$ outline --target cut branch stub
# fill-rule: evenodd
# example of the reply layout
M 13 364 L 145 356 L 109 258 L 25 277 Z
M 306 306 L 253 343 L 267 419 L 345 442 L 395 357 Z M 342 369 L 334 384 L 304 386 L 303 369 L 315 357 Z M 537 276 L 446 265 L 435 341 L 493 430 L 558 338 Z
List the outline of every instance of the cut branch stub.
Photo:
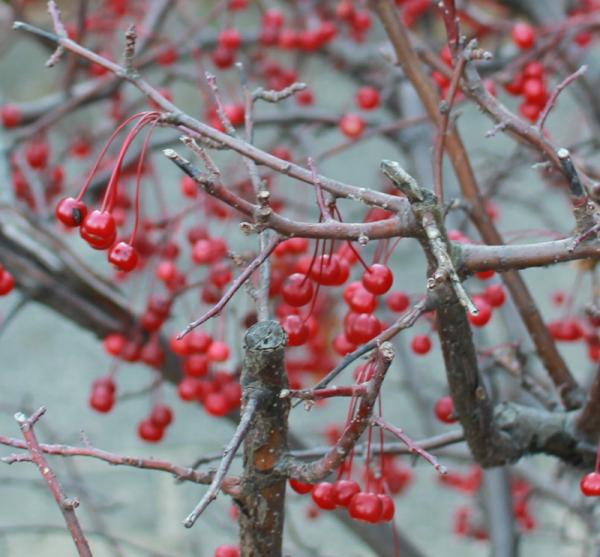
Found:
M 289 399 L 280 399 L 280 391 L 289 387 L 284 365 L 284 352 L 288 337 L 278 322 L 270 320 L 259 322 L 249 329 L 245 337 L 245 356 L 241 379 L 244 405 L 250 396 L 257 400 L 257 407 L 253 424 L 246 437 L 244 445 L 244 472 L 239 501 L 240 509 L 240 544 L 242 557 L 280 557 L 282 553 L 282 539 L 286 477 L 277 471 L 277 466 L 287 452 L 287 422 L 290 405 Z

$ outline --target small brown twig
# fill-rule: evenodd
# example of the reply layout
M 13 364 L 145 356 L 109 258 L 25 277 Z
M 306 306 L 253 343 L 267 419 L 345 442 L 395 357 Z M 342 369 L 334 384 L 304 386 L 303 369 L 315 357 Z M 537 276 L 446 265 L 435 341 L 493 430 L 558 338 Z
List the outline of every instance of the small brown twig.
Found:
M 204 496 L 184 521 L 185 528 L 191 528 L 202 513 L 214 499 L 215 500 L 234 458 L 236 453 L 244 439 L 252 423 L 258 402 L 256 397 L 249 398 L 240 418 L 240 421 L 232 438 L 223 452 L 223 457 L 215 474 L 213 480 Z
M 435 457 L 428 452 L 421 446 L 414 442 L 402 429 L 390 424 L 381 417 L 377 417 L 372 422 L 372 424 L 382 428 L 396 436 L 399 439 L 408 447 L 410 453 L 420 456 L 428 462 L 442 475 L 448 474 L 446 467 L 440 464 Z
M 83 557 L 92 557 L 92 553 L 75 512 L 79 502 L 75 499 L 71 499 L 67 497 L 58 479 L 46 461 L 34 431 L 35 424 L 46 412 L 46 408 L 42 407 L 28 418 L 21 412 L 16 413 L 14 417 L 17 422 L 22 433 L 32 462 L 36 464 L 42 476 L 47 483 L 53 496 L 61 511 L 79 554 Z

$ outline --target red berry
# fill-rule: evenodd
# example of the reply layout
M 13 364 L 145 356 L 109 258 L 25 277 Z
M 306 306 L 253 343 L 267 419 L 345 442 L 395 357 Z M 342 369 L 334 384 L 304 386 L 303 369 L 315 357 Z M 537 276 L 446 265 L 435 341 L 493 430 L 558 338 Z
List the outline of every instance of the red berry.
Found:
M 45 168 L 47 166 L 49 155 L 49 147 L 47 141 L 36 141 L 28 144 L 26 148 L 25 155 L 28 162 L 32 168 L 39 169 Z
M 184 373 L 188 376 L 193 377 L 203 377 L 207 375 L 209 371 L 209 367 L 210 363 L 208 357 L 204 354 L 190 354 L 185 360 L 183 366 Z
M 156 59 L 157 63 L 163 66 L 169 66 L 178 61 L 179 55 L 176 48 L 171 46 L 167 48 L 160 52 Z
M 221 392 L 225 398 L 227 402 L 229 409 L 233 410 L 240 407 L 241 402 L 242 392 L 241 385 L 235 381 L 231 381 L 221 386 Z
M 194 179 L 189 176 L 184 176 L 181 181 L 181 191 L 183 195 L 189 198 L 194 199 L 198 196 L 199 191 L 198 189 L 198 185 Z
M 211 361 L 220 362 L 224 362 L 229 358 L 230 352 L 229 346 L 225 343 L 221 341 L 213 341 L 208 350 L 208 356 Z
M 227 117 L 230 121 L 233 126 L 237 127 L 243 125 L 245 120 L 245 109 L 243 104 L 235 103 L 237 104 L 229 104 L 224 107 L 224 111 Z
M 334 483 L 334 492 L 335 502 L 337 505 L 346 507 L 350 504 L 351 500 L 356 494 L 360 492 L 360 486 L 356 481 L 348 480 L 339 480 Z
M 528 120 L 533 123 L 536 122 L 538 117 L 543 109 L 543 107 L 538 104 L 525 101 L 519 106 L 519 110 L 522 115 Z
M 299 346 L 305 344 L 309 338 L 310 332 L 308 327 L 302 318 L 297 315 L 288 315 L 283 321 L 282 325 L 288 336 L 288 346 Z
M 529 24 L 525 22 L 519 22 L 513 27 L 512 34 L 512 39 L 516 46 L 524 50 L 530 49 L 534 46 L 536 38 L 536 33 L 534 28 Z
M 8 295 L 14 288 L 15 283 L 13 275 L 7 270 L 2 270 L 0 277 L 0 296 Z
M 589 31 L 582 31 L 574 37 L 574 42 L 579 46 L 583 48 L 589 46 L 593 39 L 593 34 Z
M 518 96 L 522 94 L 523 91 L 524 77 L 522 74 L 518 74 L 510 83 L 505 84 L 504 89 L 510 94 L 514 96 Z
M 85 216 L 80 227 L 80 235 L 92 248 L 100 250 L 107 249 L 113 244 L 116 238 L 116 223 L 111 213 L 105 211 L 95 210 Z
M 158 426 L 149 419 L 146 419 L 141 421 L 138 425 L 138 434 L 141 439 L 147 442 L 159 442 L 163 437 L 164 433 L 164 429 Z
M 138 260 L 138 255 L 135 249 L 132 245 L 125 242 L 119 242 L 110 249 L 108 256 L 108 261 L 120 270 L 126 272 L 131 272 L 137 266 Z
M 524 66 L 522 74 L 524 78 L 531 78 L 540 80 L 544 77 L 545 73 L 545 69 L 543 63 L 538 61 L 533 61 L 528 63 Z
M 68 227 L 79 227 L 87 214 L 87 206 L 82 202 L 70 197 L 61 200 L 56 207 L 55 214 L 58 220 Z
M 548 94 L 545 83 L 543 80 L 535 78 L 529 78 L 524 81 L 523 88 L 523 96 L 528 103 L 536 104 L 542 107 L 544 106 L 548 98 Z
M 282 296 L 286 303 L 294 307 L 300 307 L 309 303 L 312 299 L 314 291 L 312 281 L 307 276 L 299 273 L 294 273 L 287 278 L 282 288 Z
M 109 388 L 98 386 L 94 386 L 89 402 L 91 408 L 101 413 L 108 413 L 114 407 L 115 401 L 114 395 Z
M 368 342 L 377 336 L 381 331 L 382 327 L 377 317 L 370 313 L 363 313 L 361 314 L 353 314 L 355 317 L 351 319 L 349 325 L 346 330 L 346 335 L 350 341 L 358 345 Z
M 109 354 L 115 356 L 120 356 L 123 352 L 129 340 L 123 334 L 117 333 L 111 333 L 104 338 L 103 343 L 104 350 Z
M 155 270 L 155 276 L 160 280 L 166 283 L 168 283 L 175 280 L 178 274 L 178 270 L 175 264 L 171 261 L 167 260 L 162 260 L 157 266 Z
M 312 90 L 307 88 L 297 93 L 295 96 L 297 103 L 302 106 L 309 106 L 314 104 L 314 94 Z
M 473 302 L 478 310 L 478 314 L 476 315 L 468 312 L 468 318 L 472 325 L 478 327 L 482 327 L 486 325 L 490 320 L 492 316 L 492 308 L 485 298 L 481 297 L 474 297 Z
M 372 493 L 360 492 L 353 497 L 348 508 L 348 512 L 353 519 L 376 523 L 381 519 L 383 508 L 382 502 L 376 494 Z
M 580 488 L 582 493 L 586 496 L 600 496 L 600 472 L 592 472 L 587 474 L 581 479 L 580 484 Z
M 495 272 L 493 269 L 489 269 L 491 270 L 480 271 L 476 273 L 477 278 L 481 280 L 487 280 L 495 276 Z
M 159 403 L 154 405 L 154 407 L 150 413 L 150 420 L 155 426 L 163 429 L 166 427 L 170 426 L 173 421 L 173 411 L 170 406 L 168 406 L 159 402 Z
M 436 416 L 441 422 L 449 424 L 454 423 L 458 420 L 454 415 L 454 407 L 452 398 L 449 396 L 444 396 L 437 400 L 434 407 L 434 411 Z
M 387 304 L 390 310 L 397 312 L 402 312 L 409 308 L 410 300 L 407 294 L 401 291 L 397 291 L 395 292 L 391 292 L 387 297 Z
M 360 313 L 373 313 L 377 306 L 377 298 L 371 293 L 361 286 L 356 289 L 350 300 L 349 305 L 353 312 Z
M 300 494 L 304 494 L 309 493 L 313 490 L 315 484 L 301 482 L 301 481 L 289 478 L 289 483 L 290 487 L 296 492 Z
M 378 494 L 378 497 L 382 504 L 382 511 L 380 521 L 384 522 L 388 522 L 393 520 L 395 512 L 395 505 L 393 499 L 389 495 L 385 494 Z
M 15 105 L 9 104 L 5 104 L 0 110 L 0 120 L 2 121 L 2 125 L 6 128 L 12 128 L 17 126 L 21 123 L 22 119 L 22 114 L 20 109 Z
M 391 287 L 393 283 L 393 273 L 387 266 L 377 263 L 370 266 L 363 275 L 362 282 L 365 288 L 370 292 L 376 295 L 385 294 Z
M 140 360 L 149 366 L 157 368 L 163 365 L 166 359 L 166 355 L 161 345 L 157 342 L 150 342 L 143 347 L 140 353 Z M 161 320 L 158 326 L 150 327 L 150 332 L 154 332 L 159 329 L 162 324 Z M 144 325 L 145 330 L 148 330 L 145 323 Z
M 335 285 L 339 280 L 342 271 L 339 258 L 336 254 L 331 255 L 326 254 L 316 258 L 310 274 L 314 281 L 323 285 Z
M 495 285 L 491 285 L 486 288 L 483 294 L 487 302 L 493 307 L 501 307 L 504 303 L 506 299 L 506 294 L 502 285 L 497 284 Z
M 348 339 L 344 333 L 341 333 L 336 336 L 334 340 L 333 347 L 337 354 L 344 356 L 356 350 L 357 346 Z
M 211 337 L 206 332 L 196 329 L 186 335 L 183 340 L 186 346 L 186 354 L 191 354 L 195 353 L 200 354 L 205 354 L 208 350 L 213 342 Z
M 358 115 L 350 113 L 343 115 L 340 121 L 339 125 L 341 130 L 344 135 L 351 139 L 356 139 L 360 137 L 363 133 L 366 126 L 365 121 Z
M 197 399 L 198 391 L 199 382 L 196 378 L 190 377 L 184 377 L 178 385 L 177 387 L 178 395 L 181 400 L 189 402 Z
M 359 10 L 354 13 L 351 23 L 354 30 L 362 32 L 367 31 L 371 26 L 372 21 L 369 13 L 365 10 Z
M 225 69 L 231 67 L 235 60 L 235 51 L 219 46 L 212 52 L 211 57 L 212 60 L 215 65 L 216 66 L 221 69 Z
M 238 546 L 232 545 L 221 545 L 215 550 L 214 557 L 240 557 L 240 551 Z
M 336 508 L 335 497 L 335 492 L 334 485 L 329 482 L 321 482 L 314 486 L 312 493 L 312 499 L 319 508 L 326 510 L 332 510 Z
M 213 416 L 222 417 L 228 414 L 230 410 L 230 406 L 224 394 L 220 392 L 212 393 L 207 395 L 204 401 L 204 407 L 207 413 Z
M 265 27 L 274 27 L 278 28 L 283 26 L 284 22 L 284 15 L 279 9 L 275 8 L 270 8 L 265 11 L 262 17 L 262 25 Z
M 370 110 L 378 107 L 380 103 L 380 96 L 378 91 L 374 87 L 368 86 L 364 86 L 359 89 L 357 93 L 356 98 L 357 105 L 361 108 L 366 110 Z
M 217 288 L 221 289 L 225 286 L 231 281 L 233 276 L 232 271 L 228 264 L 224 262 L 215 263 L 210 269 L 209 279 Z
M 425 355 L 430 351 L 432 347 L 432 343 L 430 338 L 426 335 L 416 335 L 411 342 L 411 347 L 414 353 L 420 355 Z
M 220 46 L 230 50 L 234 50 L 240 47 L 242 40 L 241 34 L 237 29 L 233 28 L 228 28 L 222 30 L 219 35 L 218 41 Z

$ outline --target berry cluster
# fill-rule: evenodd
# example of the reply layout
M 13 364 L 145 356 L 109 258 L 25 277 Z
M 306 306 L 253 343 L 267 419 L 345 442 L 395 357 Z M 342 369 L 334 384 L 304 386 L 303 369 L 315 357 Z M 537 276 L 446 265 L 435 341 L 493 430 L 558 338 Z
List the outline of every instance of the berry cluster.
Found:
M 521 478 L 513 477 L 510 483 L 514 517 L 522 532 L 529 532 L 536 529 L 537 523 L 531 509 L 531 486 Z M 477 516 L 476 507 L 460 506 L 454 512 L 454 533 L 459 536 L 479 540 L 486 540 L 490 537 L 487 528 L 483 526 Z M 481 489 L 483 472 L 480 467 L 474 465 L 469 472 L 462 474 L 454 471 L 439 477 L 439 481 L 444 485 L 473 498 L 477 504 L 477 496 Z

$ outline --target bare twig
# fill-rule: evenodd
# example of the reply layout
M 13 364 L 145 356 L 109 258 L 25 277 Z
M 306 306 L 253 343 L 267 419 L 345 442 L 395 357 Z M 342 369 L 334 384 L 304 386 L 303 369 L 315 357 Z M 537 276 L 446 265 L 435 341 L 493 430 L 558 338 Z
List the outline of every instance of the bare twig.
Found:
M 251 276 L 267 259 L 272 253 L 281 241 L 281 237 L 277 236 L 273 236 L 270 241 L 265 250 L 260 253 L 256 257 L 235 280 L 223 295 L 221 299 L 208 311 L 198 319 L 187 326 L 185 330 L 180 333 L 177 338 L 180 339 L 197 327 L 201 325 L 211 318 L 219 314 L 233 296 Z
M 257 406 L 257 398 L 249 398 L 240 418 L 240 421 L 232 438 L 223 453 L 223 457 L 211 483 L 207 491 L 204 496 L 184 521 L 184 525 L 188 528 L 192 527 L 201 514 L 213 500 L 215 500 L 237 451 L 242 443 L 252 423 Z
M 35 424 L 46 412 L 46 408 L 42 407 L 28 418 L 21 411 L 15 414 L 15 418 L 23 435 L 32 462 L 36 464 L 42 476 L 46 481 L 51 492 L 62 513 L 80 557 L 92 557 L 92 553 L 75 512 L 79 502 L 75 499 L 71 499 L 66 496 L 58 479 L 48 464 L 41 449 L 34 431 Z
M 555 105 L 560 94 L 563 90 L 580 77 L 587 72 L 587 66 L 583 65 L 576 71 L 570 75 L 554 88 L 544 107 L 544 108 L 540 114 L 536 123 L 536 127 L 542 132 L 546 121 L 551 111 Z
M 379 416 L 372 421 L 373 425 L 380 427 L 391 433 L 400 439 L 407 446 L 410 453 L 420 456 L 428 462 L 435 468 L 437 472 L 443 475 L 447 474 L 447 470 L 446 467 L 440 464 L 435 457 L 428 452 L 421 446 L 416 443 L 400 428 L 388 423 L 388 422 Z
M 62 21 L 60 12 L 54 0 L 50 0 L 48 3 L 48 10 L 53 22 L 56 33 L 63 38 L 67 38 L 67 33 Z M 59 44 L 54 52 L 46 63 L 46 67 L 52 67 L 58 63 L 64 51 L 64 47 Z

